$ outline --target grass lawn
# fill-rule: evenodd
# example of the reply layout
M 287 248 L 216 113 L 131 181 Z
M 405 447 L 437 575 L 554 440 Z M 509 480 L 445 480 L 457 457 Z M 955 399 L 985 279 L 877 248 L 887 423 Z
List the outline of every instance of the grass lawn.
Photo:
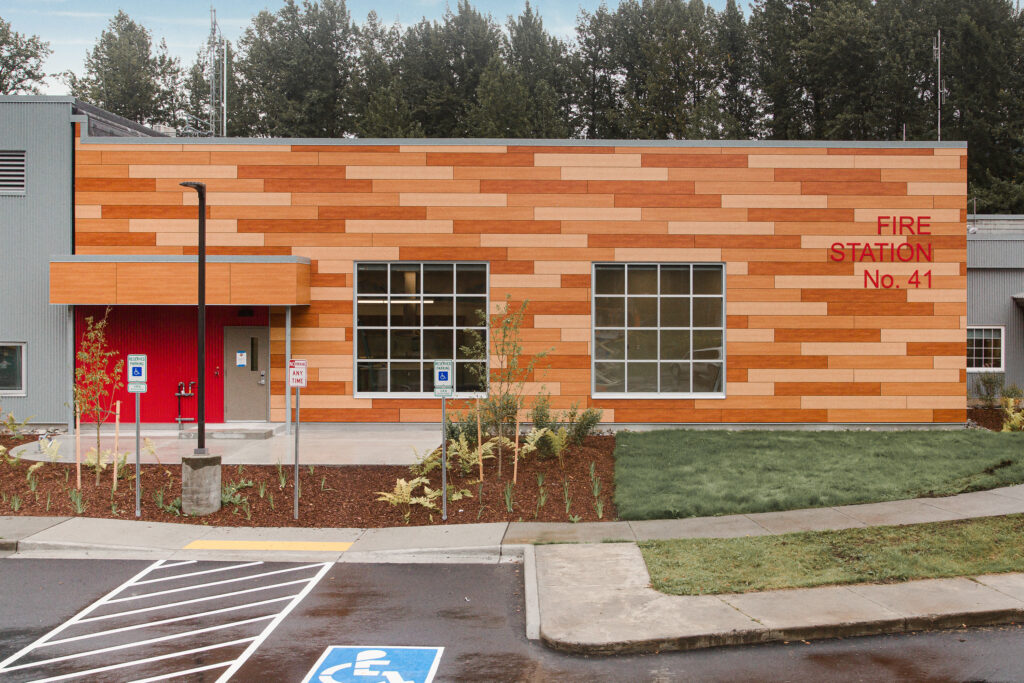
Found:
M 1024 482 L 1024 433 L 994 433 L 983 430 L 880 432 L 736 431 L 665 430 L 648 432 L 621 432 L 616 435 L 615 466 L 615 500 L 620 519 L 634 520 L 751 513 L 955 494 Z
M 879 527 L 726 539 L 689 539 L 643 542 L 640 547 L 648 566 L 654 588 L 663 592 L 680 595 L 731 593 L 849 583 L 883 583 L 928 578 L 963 576 L 1024 570 L 1024 514 L 1007 516 L 901 526 Z

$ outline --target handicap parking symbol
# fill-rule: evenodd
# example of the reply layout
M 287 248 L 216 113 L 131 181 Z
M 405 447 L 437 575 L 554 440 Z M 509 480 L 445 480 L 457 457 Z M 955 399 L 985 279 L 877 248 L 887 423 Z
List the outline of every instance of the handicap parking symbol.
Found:
M 142 368 L 139 366 L 133 366 L 131 369 L 132 376 L 135 377 L 141 377 L 142 375 Z
M 331 646 L 323 654 L 304 679 L 304 683 L 431 683 L 437 670 L 444 647 L 413 647 L 365 646 L 361 647 Z
M 448 371 L 438 371 L 438 382 L 449 382 L 449 375 Z

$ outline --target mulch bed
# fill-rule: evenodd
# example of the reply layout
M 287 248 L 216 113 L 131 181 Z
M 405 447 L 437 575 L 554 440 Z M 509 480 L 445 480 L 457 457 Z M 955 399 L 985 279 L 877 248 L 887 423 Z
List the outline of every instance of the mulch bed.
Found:
M 1004 418 L 1002 411 L 997 408 L 968 408 L 967 413 L 967 418 L 984 428 L 993 431 L 1001 431 L 1002 429 Z
M 282 466 L 286 482 L 282 488 L 277 466 L 222 466 L 222 483 L 253 482 L 237 492 L 247 500 L 239 505 L 226 505 L 216 514 L 193 518 L 158 509 L 156 498 L 161 496 L 165 507 L 181 494 L 181 466 L 142 465 L 142 520 L 248 527 L 286 526 L 372 528 L 406 525 L 400 510 L 376 499 L 379 491 L 392 491 L 398 478 L 414 478 L 407 466 L 301 466 L 299 520 L 293 521 L 292 466 Z M 562 469 L 554 458 L 540 459 L 533 455 L 520 461 L 517 483 L 512 490 L 512 512 L 507 511 L 504 489 L 512 479 L 511 454 L 506 452 L 499 480 L 496 460 L 485 461 L 485 477 L 481 497 L 476 470 L 464 478 L 453 465 L 448 488 L 469 489 L 472 497 L 449 503 L 447 524 L 518 521 L 614 521 L 614 436 L 589 436 L 581 447 L 567 448 Z M 0 515 L 76 516 L 71 496 L 76 484 L 75 464 L 47 463 L 36 471 L 37 485 L 32 492 L 27 476 L 30 460 L 0 462 Z M 85 509 L 80 516 L 134 520 L 134 463 L 123 469 L 116 493 L 112 488 L 112 469 L 106 468 L 97 487 L 93 470 L 83 465 L 81 494 Z M 410 525 L 441 524 L 441 500 L 436 500 L 438 511 L 413 505 Z M 603 502 L 603 518 L 597 516 L 590 474 L 591 462 L 601 482 L 600 497 Z M 538 510 L 538 473 L 543 474 L 547 500 Z M 441 487 L 440 467 L 429 474 L 431 488 Z M 567 513 L 563 482 L 567 482 L 571 507 Z M 9 448 L 18 443 L 0 442 Z

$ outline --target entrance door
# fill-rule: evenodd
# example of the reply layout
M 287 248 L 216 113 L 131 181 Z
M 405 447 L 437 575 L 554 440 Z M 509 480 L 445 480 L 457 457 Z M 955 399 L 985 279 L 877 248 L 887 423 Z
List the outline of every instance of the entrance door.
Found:
M 269 329 L 265 327 L 246 327 L 224 326 L 224 421 L 268 421 L 270 340 Z

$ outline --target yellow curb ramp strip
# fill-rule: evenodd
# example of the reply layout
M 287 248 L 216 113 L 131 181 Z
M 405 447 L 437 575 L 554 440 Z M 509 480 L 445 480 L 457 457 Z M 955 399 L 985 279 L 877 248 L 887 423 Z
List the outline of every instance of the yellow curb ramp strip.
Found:
M 235 540 L 195 540 L 184 546 L 184 550 L 251 550 L 284 551 L 329 552 L 343 552 L 348 550 L 353 542 L 321 542 L 299 541 L 257 541 Z

